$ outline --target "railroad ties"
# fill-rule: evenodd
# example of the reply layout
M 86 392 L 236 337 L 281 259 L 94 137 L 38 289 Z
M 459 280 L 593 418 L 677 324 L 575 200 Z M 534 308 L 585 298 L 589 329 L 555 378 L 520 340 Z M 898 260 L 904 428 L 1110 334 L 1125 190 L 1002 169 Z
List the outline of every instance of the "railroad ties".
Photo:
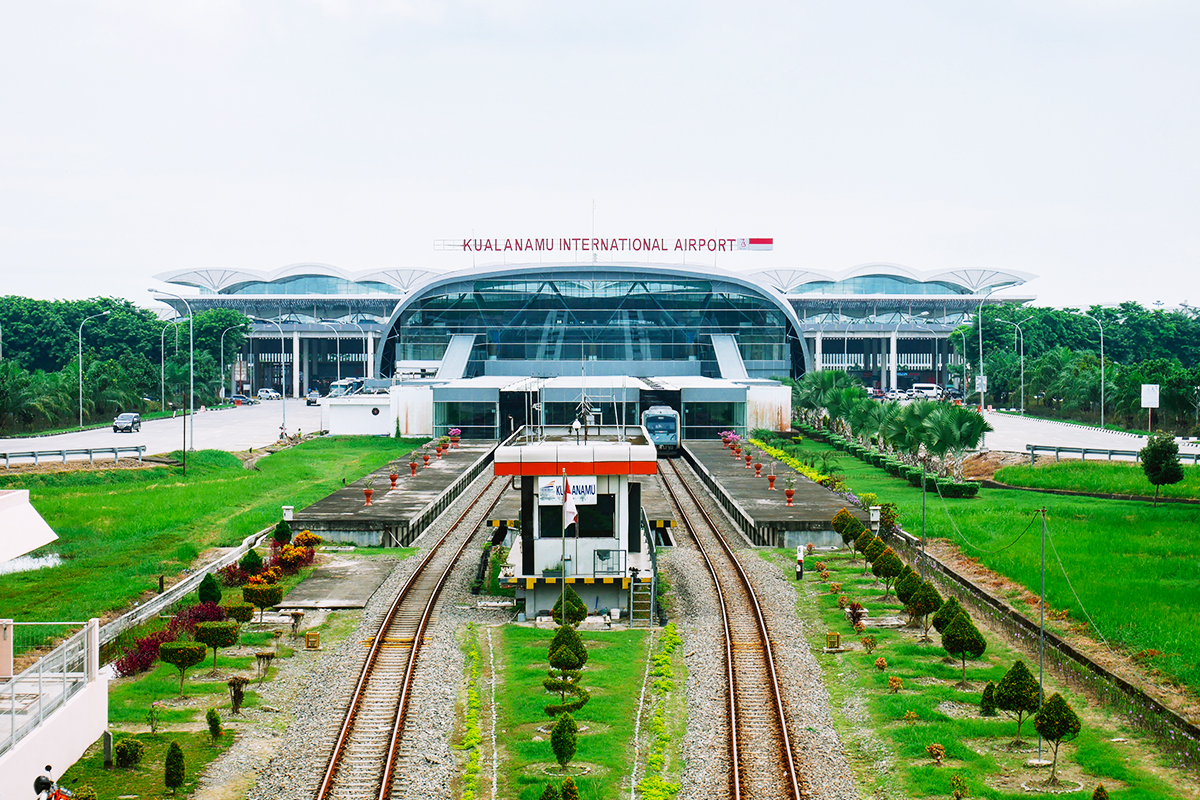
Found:
M 497 481 L 494 477 L 431 550 L 397 595 L 375 638 L 364 643 L 370 650 L 352 697 L 317 796 L 318 800 L 386 800 L 390 797 L 392 780 L 396 770 L 406 713 L 421 644 L 434 617 L 437 600 L 456 563 L 471 540 L 475 526 L 462 524 Z M 501 495 L 497 494 L 482 516 L 486 518 Z
M 660 479 L 678 510 L 678 517 L 696 542 L 712 576 L 722 612 L 726 674 L 727 712 L 729 723 L 730 797 L 736 800 L 787 798 L 799 800 L 807 795 L 798 776 L 770 640 L 763 613 L 749 581 L 732 550 L 679 469 L 674 459 L 660 461 Z

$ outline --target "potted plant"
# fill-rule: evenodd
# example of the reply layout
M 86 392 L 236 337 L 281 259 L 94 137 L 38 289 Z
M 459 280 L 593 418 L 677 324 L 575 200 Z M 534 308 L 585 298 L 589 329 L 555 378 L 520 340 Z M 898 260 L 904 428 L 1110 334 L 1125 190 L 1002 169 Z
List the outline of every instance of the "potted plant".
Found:
M 755 471 L 755 477 L 757 478 L 762 477 L 761 472 L 763 465 L 761 461 L 757 461 L 753 464 Z
M 457 449 L 461 438 L 461 430 L 458 428 L 451 428 L 448 432 L 450 444 L 453 448 Z
M 437 456 L 440 460 L 443 452 L 449 448 L 450 439 L 449 436 L 442 436 L 437 439 Z
M 747 449 L 745 456 L 746 469 L 751 469 L 751 463 L 753 460 L 753 451 Z
M 430 457 L 428 450 L 428 445 L 422 447 L 421 452 L 421 456 L 423 460 L 423 468 L 428 468 Z
M 790 476 L 785 479 L 785 486 L 786 506 L 793 506 L 793 499 L 795 492 L 795 484 L 796 480 L 795 477 Z
M 370 507 L 372 504 L 372 498 L 374 491 L 373 487 L 374 485 L 374 476 L 367 478 L 364 483 L 363 492 L 366 500 L 365 505 Z
M 771 470 L 767 477 L 768 477 L 769 486 L 768 489 L 774 491 L 775 489 L 775 483 L 776 479 L 775 468 L 775 462 L 772 462 L 771 466 Z
M 395 462 L 389 464 L 389 475 L 391 486 L 389 487 L 393 490 L 397 488 L 397 482 L 399 475 L 397 466 Z
M 410 454 L 410 459 L 409 463 L 411 475 L 415 477 L 417 468 L 420 463 L 416 451 L 412 451 Z
M 722 441 L 724 449 L 728 449 L 733 440 L 734 432 L 726 430 L 728 431 L 723 431 L 718 434 Z

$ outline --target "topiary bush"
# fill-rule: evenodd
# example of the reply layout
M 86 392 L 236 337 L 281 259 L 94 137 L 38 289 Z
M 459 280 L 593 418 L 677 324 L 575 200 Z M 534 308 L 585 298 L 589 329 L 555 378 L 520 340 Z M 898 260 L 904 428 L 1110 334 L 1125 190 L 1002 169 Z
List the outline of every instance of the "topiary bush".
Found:
M 238 642 L 241 624 L 236 621 L 221 622 L 207 622 L 199 624 L 196 628 L 195 633 L 196 641 L 205 645 L 213 650 L 213 669 L 217 667 L 217 652 L 219 648 L 235 646 Z
M 159 658 L 166 663 L 176 667 L 180 673 L 180 695 L 183 695 L 185 675 L 187 669 L 200 663 L 204 658 L 207 651 L 207 645 L 195 642 L 170 642 L 162 645 L 159 649 Z
M 961 606 L 956 598 L 953 596 L 946 600 L 933 616 L 932 621 L 933 627 L 937 630 L 939 634 L 943 632 L 953 619 L 960 613 L 966 613 L 965 609 Z
M 951 622 L 941 634 L 942 645 L 951 656 L 959 660 L 962 665 L 962 680 L 960 687 L 964 689 L 968 688 L 965 670 L 965 662 L 968 658 L 975 659 L 979 658 L 986 650 L 986 641 L 982 635 L 965 612 L 960 612 Z
M 900 574 L 903 564 L 892 549 L 888 546 L 872 563 L 872 573 L 885 581 L 885 591 L 884 600 L 886 601 L 890 594 L 892 580 Z
M 227 617 L 240 623 L 247 623 L 253 618 L 254 610 L 254 606 L 245 602 L 236 601 L 221 606 Z
M 560 594 L 552 610 L 552 616 L 555 622 L 559 625 L 569 624 L 574 626 L 586 619 L 588 612 L 587 606 L 570 586 L 566 586 L 564 592 Z M 565 596 L 567 606 L 566 623 L 562 618 L 562 603 Z
M 564 779 L 562 787 L 562 800 L 580 800 L 580 795 L 576 784 L 572 777 L 568 777 Z
M 174 793 L 183 785 L 185 776 L 185 768 L 183 751 L 178 742 L 172 742 L 168 749 L 165 761 L 164 774 L 164 784 Z
M 1017 660 L 997 685 L 995 693 L 995 702 L 998 709 L 1014 714 L 1017 719 L 1017 735 L 1012 744 L 1017 747 L 1023 744 L 1020 733 L 1023 716 L 1034 713 L 1040 706 L 1040 685 L 1021 660 Z
M 260 609 L 259 619 L 260 623 L 266 607 L 273 607 L 279 604 L 283 597 L 283 587 L 275 584 L 250 584 L 242 588 L 243 601 Z
M 310 548 L 315 548 L 320 546 L 323 542 L 323 538 L 315 534 L 308 530 L 304 530 L 300 534 L 296 536 L 292 543 L 297 547 Z
M 986 684 L 982 694 L 980 710 L 981 715 L 985 717 L 993 717 L 997 716 L 997 710 L 995 702 L 995 684 L 990 681 Z
M 1054 693 L 1034 716 L 1035 728 L 1042 737 L 1053 744 L 1053 755 L 1051 775 L 1046 783 L 1051 786 L 1057 785 L 1057 757 L 1061 743 L 1075 738 L 1081 732 L 1081 722 L 1079 717 L 1059 693 Z
M 844 507 L 833 516 L 831 523 L 831 528 L 840 535 L 843 534 L 848 524 L 852 521 L 857 521 L 855 517 Z
M 906 607 L 911 599 L 912 595 L 920 588 L 923 583 L 918 573 L 911 570 L 909 574 L 899 579 L 896 584 L 897 597 Z
M 239 568 L 248 575 L 256 575 L 262 570 L 263 562 L 262 558 L 254 549 L 250 549 L 238 562 Z
M 922 640 L 927 641 L 929 625 L 926 620 L 927 616 L 938 610 L 942 604 L 942 598 L 932 583 L 925 581 L 912 595 L 909 599 L 907 606 L 914 619 L 920 619 L 922 627 Z
M 206 722 L 213 744 L 223 733 L 221 721 L 219 714 L 215 708 L 209 708 L 206 713 Z
M 552 730 L 551 737 L 551 747 L 556 759 L 561 767 L 565 767 L 573 758 L 576 752 L 578 727 L 570 713 L 564 713 L 558 719 Z
M 220 603 L 222 593 L 220 585 L 217 579 L 211 572 L 204 576 L 199 585 L 197 594 L 200 604 L 212 603 L 216 604 Z
M 972 498 L 978 495 L 980 484 L 976 482 L 958 482 L 947 479 L 938 479 L 934 487 L 928 487 L 931 491 L 936 490 L 941 497 L 955 499 Z
M 282 520 L 276 525 L 272 535 L 272 540 L 277 544 L 281 546 L 290 543 L 292 538 L 292 528 L 286 520 Z
M 133 768 L 141 762 L 144 752 L 144 745 L 138 738 L 128 737 L 117 741 L 114 746 L 114 761 L 117 767 L 126 768 Z
M 539 798 L 539 800 L 561 800 L 561 795 L 557 786 L 553 782 L 545 785 L 542 793 Z

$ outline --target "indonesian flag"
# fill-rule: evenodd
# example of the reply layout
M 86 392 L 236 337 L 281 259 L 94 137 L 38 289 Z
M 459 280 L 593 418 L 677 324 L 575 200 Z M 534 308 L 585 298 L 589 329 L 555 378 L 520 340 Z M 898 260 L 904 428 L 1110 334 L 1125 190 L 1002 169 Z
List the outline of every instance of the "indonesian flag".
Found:
M 764 250 L 769 251 L 773 249 L 773 238 L 737 238 L 737 250 Z
M 563 529 L 565 537 L 567 528 L 572 524 L 578 522 L 578 515 L 576 503 L 571 493 L 568 477 L 564 474 L 564 492 L 563 515 Z

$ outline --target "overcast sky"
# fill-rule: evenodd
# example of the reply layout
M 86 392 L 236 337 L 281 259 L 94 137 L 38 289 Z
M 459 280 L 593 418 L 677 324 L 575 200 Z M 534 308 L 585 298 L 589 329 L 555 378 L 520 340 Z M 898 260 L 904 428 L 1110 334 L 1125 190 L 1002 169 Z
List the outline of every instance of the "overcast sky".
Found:
M 0 293 L 64 299 L 116 294 L 147 304 L 155 272 L 202 267 L 269 269 L 309 260 L 357 270 L 403 267 L 450 269 L 471 265 L 470 256 L 433 250 L 437 238 L 590 236 L 612 236 L 771 236 L 775 250 L 718 257 L 727 269 L 841 269 L 877 260 L 928 270 L 969 267 L 1023 270 L 1041 276 L 1026 287 L 1046 305 L 1078 305 L 1125 300 L 1200 303 L 1200 103 L 1200 3 L 1161 0 L 1062 0 L 725 3 L 675 2 L 523 2 L 135 0 L 5 2 L 0 18 Z

